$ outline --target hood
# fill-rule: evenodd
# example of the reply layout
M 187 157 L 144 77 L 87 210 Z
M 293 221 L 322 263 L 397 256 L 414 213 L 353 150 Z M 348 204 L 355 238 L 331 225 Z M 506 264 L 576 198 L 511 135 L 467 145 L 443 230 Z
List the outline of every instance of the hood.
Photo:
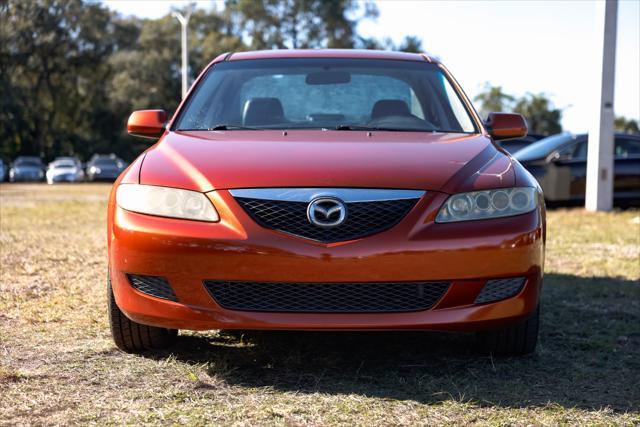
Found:
M 117 165 L 113 164 L 94 164 L 90 166 L 91 169 L 91 167 L 102 170 L 107 170 L 112 171 L 121 169 Z
M 288 131 L 207 131 L 167 133 L 162 140 L 148 151 L 141 167 L 140 183 L 191 189 L 204 192 L 219 189 L 271 187 L 344 187 L 418 189 L 454 192 L 483 188 L 514 186 L 515 179 L 510 157 L 497 150 L 489 138 L 482 135 L 424 133 L 420 132 L 375 132 L 319 130 Z

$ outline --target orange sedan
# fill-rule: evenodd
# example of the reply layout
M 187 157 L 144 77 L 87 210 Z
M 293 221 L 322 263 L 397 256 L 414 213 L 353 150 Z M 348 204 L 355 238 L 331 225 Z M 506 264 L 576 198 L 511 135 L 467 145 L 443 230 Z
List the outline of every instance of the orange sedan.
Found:
M 173 343 L 179 329 L 302 330 L 428 330 L 476 331 L 481 348 L 496 355 L 518 355 L 534 351 L 537 339 L 545 244 L 545 211 L 542 193 L 535 180 L 521 165 L 495 144 L 496 140 L 525 136 L 528 127 L 520 115 L 493 113 L 484 124 L 445 66 L 424 54 L 341 50 L 291 50 L 224 54 L 214 60 L 199 77 L 170 121 L 162 110 L 135 111 L 129 119 L 128 133 L 157 141 L 120 176 L 113 187 L 108 208 L 109 281 L 108 300 L 112 335 L 118 347 L 130 353 L 162 348 Z

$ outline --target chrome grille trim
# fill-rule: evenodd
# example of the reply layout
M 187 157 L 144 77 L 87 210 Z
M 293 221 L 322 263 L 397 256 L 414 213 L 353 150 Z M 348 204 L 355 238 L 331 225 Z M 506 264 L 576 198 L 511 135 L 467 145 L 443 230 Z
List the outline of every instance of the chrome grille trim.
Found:
M 319 197 L 332 197 L 337 198 L 346 203 L 386 201 L 421 198 L 426 192 L 421 190 L 381 189 L 349 188 L 264 188 L 236 189 L 228 190 L 233 197 L 249 199 L 267 200 L 297 202 L 310 202 Z

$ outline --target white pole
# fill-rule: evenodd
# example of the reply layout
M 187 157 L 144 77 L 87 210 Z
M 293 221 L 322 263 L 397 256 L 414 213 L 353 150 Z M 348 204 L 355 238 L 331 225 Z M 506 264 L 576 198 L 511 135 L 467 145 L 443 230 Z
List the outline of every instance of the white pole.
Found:
M 185 98 L 188 88 L 188 59 L 187 36 L 188 24 L 191 14 L 191 6 L 185 16 L 178 12 L 172 12 L 172 16 L 176 17 L 179 21 L 181 25 L 181 34 L 182 56 L 182 65 L 181 69 L 182 77 L 182 98 Z
M 614 112 L 613 108 L 614 94 L 615 61 L 618 0 L 595 1 L 596 13 L 596 39 L 597 43 L 594 50 L 594 55 L 597 65 L 594 86 L 596 93 L 593 106 L 594 112 L 588 138 L 587 175 L 585 208 L 590 211 L 610 211 L 613 207 L 613 191 L 614 169 L 613 155 L 614 149 Z

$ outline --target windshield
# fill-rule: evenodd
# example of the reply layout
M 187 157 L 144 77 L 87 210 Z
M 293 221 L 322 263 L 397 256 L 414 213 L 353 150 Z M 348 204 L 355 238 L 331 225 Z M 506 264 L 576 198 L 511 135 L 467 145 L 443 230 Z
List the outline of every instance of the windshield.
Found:
M 16 159 L 15 164 L 15 166 L 28 167 L 42 167 L 42 163 L 39 159 L 35 159 L 27 158 L 29 159 L 22 158 L 24 159 Z
M 426 62 L 390 60 L 306 58 L 302 59 L 282 59 L 230 61 L 216 64 L 199 85 L 178 119 L 174 130 L 203 130 L 244 128 L 257 129 L 328 129 L 351 130 L 366 129 L 468 133 L 477 132 L 474 122 L 458 94 L 438 66 Z
M 109 158 L 105 159 L 96 159 L 93 163 L 94 165 L 103 167 L 110 166 L 117 166 L 117 164 L 116 160 Z
M 61 160 L 53 162 L 52 166 L 55 168 L 72 168 L 76 167 L 76 165 L 73 161 L 69 160 Z
M 574 137 L 576 136 L 569 133 L 562 133 L 560 134 L 554 135 L 540 140 L 517 151 L 513 156 L 519 161 L 529 161 L 544 158 L 560 146 L 576 138 Z

